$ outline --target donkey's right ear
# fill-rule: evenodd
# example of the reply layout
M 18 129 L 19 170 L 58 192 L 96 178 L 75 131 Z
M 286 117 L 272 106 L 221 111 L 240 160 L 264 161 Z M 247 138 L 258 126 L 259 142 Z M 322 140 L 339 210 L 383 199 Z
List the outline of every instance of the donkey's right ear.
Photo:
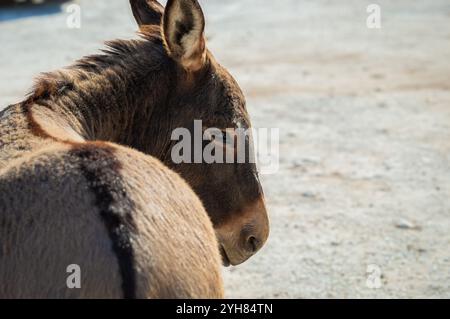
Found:
M 163 17 L 163 33 L 164 39 L 169 55 L 183 67 L 187 71 L 198 71 L 204 66 L 206 59 L 206 48 L 204 35 L 205 21 L 202 10 L 197 0 L 168 0 Z
M 134 17 L 139 26 L 140 27 L 146 25 L 160 25 L 162 18 L 164 10 L 163 5 L 159 4 L 157 0 L 130 0 L 130 3 Z

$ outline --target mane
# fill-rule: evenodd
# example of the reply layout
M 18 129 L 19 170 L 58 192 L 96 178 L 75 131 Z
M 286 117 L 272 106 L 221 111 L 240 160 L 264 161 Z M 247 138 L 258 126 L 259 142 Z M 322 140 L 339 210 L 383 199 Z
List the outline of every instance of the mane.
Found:
M 73 89 L 74 83 L 81 81 L 88 80 L 97 75 L 113 70 L 117 72 L 123 67 L 131 68 L 142 75 L 155 69 L 152 65 L 152 61 L 159 65 L 155 58 L 167 55 L 164 48 L 159 26 L 149 26 L 138 32 L 139 39 L 123 40 L 114 40 L 105 42 L 105 48 L 101 49 L 99 54 L 88 55 L 76 61 L 72 64 L 68 66 L 55 71 L 41 73 L 35 80 L 32 88 L 25 98 L 27 102 L 47 99 L 51 97 L 56 97 L 61 95 L 67 90 Z M 142 61 L 148 62 L 148 68 L 142 68 Z

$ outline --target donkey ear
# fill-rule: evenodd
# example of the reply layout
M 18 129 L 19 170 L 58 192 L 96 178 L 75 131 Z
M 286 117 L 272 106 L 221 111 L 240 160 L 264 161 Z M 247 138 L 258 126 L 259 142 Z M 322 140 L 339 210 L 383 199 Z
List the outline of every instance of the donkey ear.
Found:
M 204 34 L 205 22 L 204 16 L 201 8 L 197 0 L 169 0 L 166 6 L 163 19 L 163 33 L 165 42 L 170 56 L 188 71 L 194 72 L 200 70 L 204 64 L 206 59 L 206 51 Z
M 155 0 L 130 0 L 130 3 L 134 17 L 139 26 L 140 27 L 144 25 L 160 25 L 164 10 L 163 6 Z

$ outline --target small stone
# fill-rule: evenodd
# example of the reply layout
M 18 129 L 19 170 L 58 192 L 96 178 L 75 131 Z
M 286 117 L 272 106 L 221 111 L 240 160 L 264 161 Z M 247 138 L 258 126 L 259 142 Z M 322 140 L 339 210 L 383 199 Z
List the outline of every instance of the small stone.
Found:
M 299 161 L 295 161 L 293 162 L 291 167 L 294 169 L 303 168 L 303 164 Z
M 304 192 L 303 194 L 302 192 L 302 197 L 307 198 L 316 198 L 316 195 L 314 193 L 310 192 Z
M 296 133 L 292 132 L 289 132 L 287 135 L 288 138 L 292 138 L 297 137 Z
M 331 244 L 330 242 L 331 246 L 337 247 L 335 246 L 340 246 L 340 243 L 335 241 L 332 241 Z
M 422 228 L 418 225 L 417 225 L 410 221 L 405 220 L 401 220 L 397 222 L 396 221 L 395 227 L 396 227 L 403 230 L 419 230 Z
M 377 73 L 375 73 L 371 75 L 371 78 L 376 79 L 384 79 L 385 77 L 385 75 L 383 74 Z
M 427 252 L 427 250 L 423 248 L 419 247 L 416 247 L 412 245 L 407 245 L 407 249 L 410 251 L 412 251 L 422 254 Z

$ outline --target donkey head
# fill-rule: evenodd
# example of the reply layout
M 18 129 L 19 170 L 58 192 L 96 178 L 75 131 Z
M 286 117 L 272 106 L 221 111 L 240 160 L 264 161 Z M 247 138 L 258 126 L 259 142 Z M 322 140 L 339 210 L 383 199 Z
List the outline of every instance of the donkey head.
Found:
M 251 125 L 245 104 L 245 99 L 237 83 L 225 69 L 217 63 L 205 45 L 204 31 L 205 23 L 203 12 L 196 0 L 169 0 L 165 9 L 154 0 L 131 0 L 133 13 L 143 33 L 146 29 L 160 26 L 166 52 L 173 64 L 175 75 L 166 108 L 170 111 L 170 121 L 173 128 L 183 127 L 195 135 L 194 120 L 202 120 L 203 129 L 216 128 L 224 132 L 234 128 L 249 129 Z M 180 174 L 191 186 L 202 201 L 215 227 L 225 265 L 236 265 L 242 263 L 258 251 L 267 239 L 269 231 L 269 223 L 262 190 L 255 165 L 247 153 L 244 163 L 217 162 L 208 164 L 203 160 L 199 163 L 185 163 L 176 164 L 169 158 L 165 158 L 165 163 Z M 213 143 L 221 142 L 225 153 L 236 153 L 237 143 L 228 143 L 235 138 L 230 138 L 224 142 L 211 137 Z M 252 147 L 251 139 L 247 138 L 244 142 L 247 150 Z M 208 145 L 204 142 L 201 151 Z

